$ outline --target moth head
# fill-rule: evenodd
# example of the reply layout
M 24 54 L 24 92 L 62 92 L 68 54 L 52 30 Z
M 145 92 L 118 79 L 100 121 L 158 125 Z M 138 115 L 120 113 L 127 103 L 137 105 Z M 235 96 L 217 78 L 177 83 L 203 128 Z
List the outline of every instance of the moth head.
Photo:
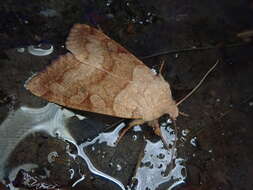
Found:
M 158 118 L 166 114 L 168 114 L 172 120 L 176 120 L 176 118 L 177 118 L 179 114 L 179 110 L 174 100 L 170 99 L 169 98 L 168 102 L 167 102 L 162 105 L 161 104 L 159 111 L 155 114 L 157 114 L 156 117 L 157 118 Z
M 156 87 L 160 87 L 152 94 L 155 94 L 157 97 L 157 104 L 159 108 L 160 114 L 159 112 L 160 116 L 167 114 L 171 117 L 172 120 L 176 120 L 179 114 L 179 110 L 177 105 L 172 96 L 172 95 L 169 83 L 167 83 L 160 75 L 158 80 L 157 78 L 157 80 Z
M 159 76 L 155 77 L 147 84 L 142 97 L 144 100 L 139 102 L 143 102 L 142 104 L 142 108 L 140 112 L 143 116 L 143 120 L 149 121 L 154 120 L 159 118 L 165 114 L 169 114 L 171 118 L 171 119 L 175 120 L 177 117 L 179 113 L 178 108 L 174 100 L 173 99 L 169 84 L 162 78 L 162 77 Z
M 166 113 L 169 114 L 172 120 L 176 120 L 176 118 L 177 118 L 179 114 L 179 110 L 175 102 L 173 100 L 173 103 L 168 106 L 167 111 Z

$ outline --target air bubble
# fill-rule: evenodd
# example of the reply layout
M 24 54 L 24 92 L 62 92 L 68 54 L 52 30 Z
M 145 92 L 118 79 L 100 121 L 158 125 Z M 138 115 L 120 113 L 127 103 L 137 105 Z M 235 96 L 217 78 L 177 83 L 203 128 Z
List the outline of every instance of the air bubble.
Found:
M 58 153 L 55 151 L 51 152 L 50 152 L 47 157 L 49 163 L 51 163 L 55 161 L 57 157 L 59 157 Z
M 159 159 L 164 159 L 165 157 L 165 155 L 161 153 L 157 156 Z
M 69 169 L 70 177 L 70 179 L 73 179 L 74 175 L 75 174 L 74 169 Z
M 132 137 L 133 141 L 135 141 L 139 138 L 138 137 L 137 135 L 133 135 Z
M 117 164 L 116 167 L 117 172 L 118 171 L 121 171 L 122 169 L 121 165 Z
M 23 48 L 17 48 L 17 52 L 22 53 L 26 52 L 25 51 L 25 48 L 21 47 Z

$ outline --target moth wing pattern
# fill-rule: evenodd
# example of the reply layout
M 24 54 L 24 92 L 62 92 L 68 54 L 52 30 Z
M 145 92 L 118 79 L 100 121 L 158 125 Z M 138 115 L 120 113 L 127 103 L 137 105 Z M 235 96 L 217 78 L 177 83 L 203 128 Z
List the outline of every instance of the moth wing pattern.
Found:
M 129 81 L 132 80 L 132 74 L 134 69 L 137 65 L 141 65 L 146 67 L 145 64 L 119 44 L 110 38 L 101 31 L 99 30 L 84 24 L 75 24 L 72 28 L 66 42 L 66 46 L 69 51 L 75 56 L 75 58 L 82 62 L 92 66 L 100 70 L 107 72 L 116 77 L 119 78 L 119 77 Z
M 146 81 L 145 77 L 152 78 L 152 74 L 148 67 L 142 62 L 120 45 L 98 30 L 87 25 L 81 24 L 75 24 L 71 30 L 68 38 L 66 44 L 67 49 L 71 52 L 61 56 L 52 62 L 45 70 L 34 77 L 27 83 L 26 87 L 34 94 L 52 102 L 71 108 L 93 112 L 120 117 L 137 119 L 143 116 L 137 111 L 137 107 L 126 100 L 119 101 L 118 95 L 134 80 L 139 80 L 139 78 L 133 75 L 135 68 L 140 68 L 148 74 L 143 77 Z

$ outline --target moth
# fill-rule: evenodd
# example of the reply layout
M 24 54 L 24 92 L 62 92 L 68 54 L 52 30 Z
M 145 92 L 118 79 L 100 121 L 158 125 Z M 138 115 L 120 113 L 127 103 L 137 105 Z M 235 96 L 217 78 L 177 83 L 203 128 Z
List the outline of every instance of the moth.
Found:
M 146 122 L 155 121 L 164 114 L 169 114 L 174 121 L 178 116 L 179 112 L 177 105 L 172 97 L 169 83 L 165 81 L 161 75 L 154 74 L 145 64 L 116 42 L 99 30 L 84 24 L 75 24 L 72 28 L 66 41 L 66 47 L 69 51 L 69 53 L 62 55 L 43 71 L 39 73 L 26 83 L 26 88 L 35 95 L 54 103 L 71 108 L 124 118 L 135 119 L 134 125 Z

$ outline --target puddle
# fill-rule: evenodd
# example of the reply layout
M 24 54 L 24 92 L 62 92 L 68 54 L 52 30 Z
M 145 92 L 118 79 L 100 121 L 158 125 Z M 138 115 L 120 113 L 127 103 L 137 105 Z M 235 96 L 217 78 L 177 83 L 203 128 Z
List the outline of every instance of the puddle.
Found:
M 21 168 L 28 170 L 33 168 L 28 166 L 40 167 L 32 163 L 18 166 L 9 171 L 5 170 L 5 166 L 9 156 L 13 151 L 25 137 L 36 132 L 45 132 L 49 135 L 62 140 L 75 147 L 77 151 L 74 153 L 66 149 L 66 154 L 74 160 L 80 159 L 81 158 L 86 164 L 91 173 L 117 185 L 121 189 L 134 189 L 138 190 L 147 189 L 153 190 L 165 183 L 168 184 L 167 189 L 171 189 L 176 185 L 184 182 L 185 178 L 182 172 L 184 169 L 183 160 L 176 157 L 172 150 L 167 150 L 161 140 L 153 142 L 149 139 L 145 139 L 146 143 L 144 150 L 144 154 L 140 165 L 137 169 L 133 179 L 135 179 L 135 184 L 124 184 L 119 180 L 118 180 L 116 175 L 113 177 L 107 174 L 103 171 L 98 170 L 92 160 L 90 159 L 85 150 L 91 147 L 92 151 L 101 151 L 94 147 L 99 144 L 109 147 L 117 150 L 116 141 L 121 129 L 125 127 L 124 123 L 119 124 L 112 132 L 103 132 L 93 139 L 79 143 L 70 133 L 67 128 L 67 122 L 74 116 L 84 121 L 85 117 L 80 115 L 76 115 L 72 112 L 54 104 L 50 103 L 48 105 L 42 108 L 34 108 L 22 107 L 15 112 L 10 114 L 0 126 L 0 149 L 3 156 L 0 157 L 0 176 L 1 180 L 8 178 L 12 181 L 15 175 Z M 166 136 L 166 144 L 173 145 L 176 138 L 172 129 L 167 126 L 162 128 L 162 133 Z M 61 156 L 56 152 L 51 152 L 47 157 L 48 162 L 51 163 Z M 71 185 L 74 187 L 86 180 L 86 176 L 79 171 L 80 177 Z M 115 165 L 117 172 L 122 172 L 124 166 L 119 163 L 113 162 L 108 164 Z M 136 133 L 140 133 L 141 129 L 140 127 L 136 127 L 132 130 Z M 174 160 L 175 166 L 169 170 L 171 160 Z M 71 168 L 70 171 L 72 179 L 76 171 Z M 132 139 L 133 142 L 137 140 L 137 136 L 135 134 Z M 11 189 L 15 189 L 16 188 L 10 185 Z M 175 157 L 172 159 L 172 154 Z
M 171 152 L 165 149 L 163 144 L 162 141 L 158 141 L 154 143 L 148 140 L 146 140 L 147 143 L 144 152 L 145 153 L 143 158 L 141 162 L 142 162 L 142 166 L 138 168 L 136 173 L 137 174 L 133 177 L 136 178 L 138 183 L 136 187 L 133 189 L 139 190 L 144 189 L 148 189 L 153 190 L 159 187 L 159 185 L 163 184 L 164 183 L 170 183 L 170 187 L 167 189 L 171 189 L 174 187 L 179 184 L 184 183 L 185 177 L 182 172 L 185 168 L 183 165 L 183 159 L 179 158 L 175 159 L 175 166 L 167 175 L 166 172 L 167 169 L 170 165 L 169 161 L 171 160 Z

